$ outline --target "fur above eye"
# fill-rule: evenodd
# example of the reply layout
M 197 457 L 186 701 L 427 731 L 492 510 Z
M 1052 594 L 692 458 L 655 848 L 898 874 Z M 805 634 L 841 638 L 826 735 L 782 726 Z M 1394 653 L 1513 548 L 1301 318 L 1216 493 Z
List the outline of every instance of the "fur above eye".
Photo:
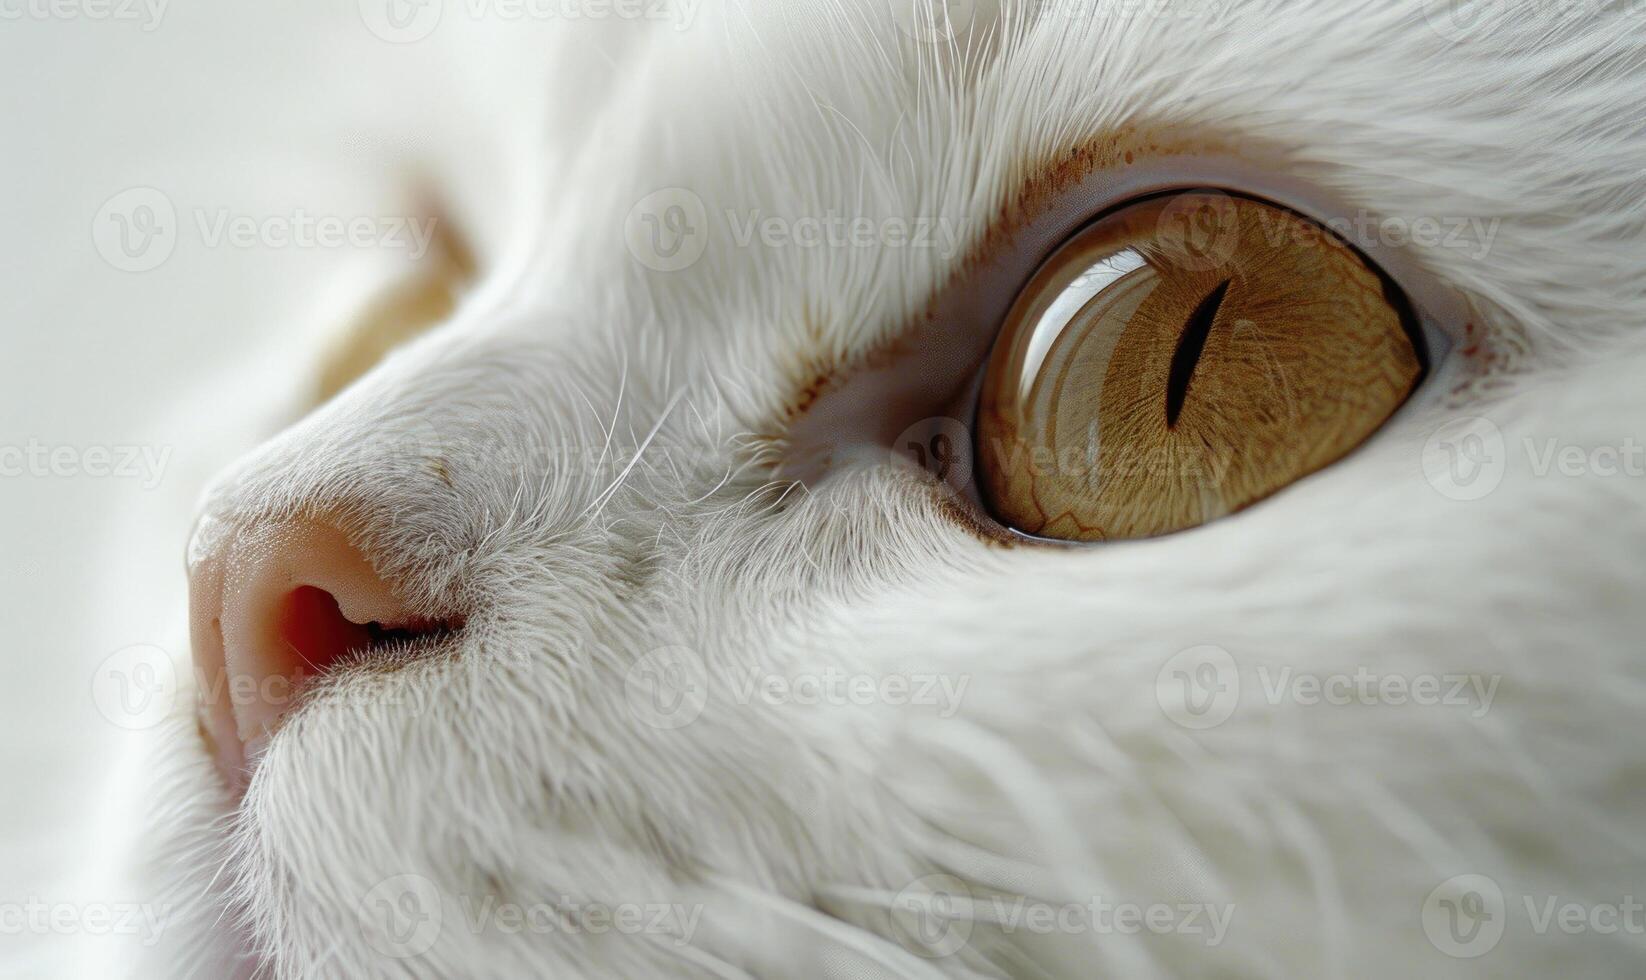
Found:
M 1239 510 L 1344 457 L 1380 428 L 1422 382 L 1428 359 L 1411 304 L 1389 277 L 1333 232 L 1287 209 L 1258 199 L 1212 191 L 1186 191 L 1135 199 L 1089 224 L 1042 264 L 1012 303 L 987 366 L 977 412 L 976 467 L 985 504 L 1002 523 L 1033 536 L 1083 541 L 1147 537 L 1184 530 Z

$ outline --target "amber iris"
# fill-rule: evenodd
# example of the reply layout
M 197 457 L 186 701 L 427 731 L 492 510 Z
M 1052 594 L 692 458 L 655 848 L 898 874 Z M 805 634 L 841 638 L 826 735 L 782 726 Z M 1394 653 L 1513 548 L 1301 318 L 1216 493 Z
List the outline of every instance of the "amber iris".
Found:
M 982 491 L 997 520 L 1030 535 L 1084 541 L 1146 537 L 1187 529 L 1242 509 L 1345 456 L 1379 428 L 1416 388 L 1427 366 L 1423 346 L 1408 300 L 1363 255 L 1321 225 L 1282 207 L 1248 197 L 1197 191 L 1143 198 L 1096 220 L 1050 257 L 1021 292 L 1004 323 L 986 371 L 978 410 L 976 460 Z

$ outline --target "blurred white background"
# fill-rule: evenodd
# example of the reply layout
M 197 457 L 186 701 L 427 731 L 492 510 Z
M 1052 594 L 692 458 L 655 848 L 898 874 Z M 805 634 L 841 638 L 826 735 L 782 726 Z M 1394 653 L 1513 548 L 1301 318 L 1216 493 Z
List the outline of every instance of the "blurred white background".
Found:
M 122 896 L 95 894 L 93 832 L 109 806 L 107 780 L 132 735 L 105 717 L 92 693 L 99 663 L 131 644 L 160 644 L 185 664 L 183 549 L 193 502 L 211 473 L 297 412 L 311 389 L 317 350 L 354 309 L 405 271 L 405 243 L 329 244 L 282 241 L 277 228 L 322 219 L 385 219 L 411 210 L 408 169 L 442 155 L 464 129 L 482 130 L 487 85 L 531 86 L 502 60 L 461 70 L 440 35 L 392 44 L 369 29 L 369 4 L 346 0 L 148 0 L 131 5 L 84 0 L 2 0 L 0 9 L 0 344 L 0 581 L 9 633 L 0 673 L 0 903 L 118 901 Z M 58 935 L 0 932 L 0 976 L 54 976 Z M 262 228 L 251 241 L 213 240 L 217 225 L 249 219 Z M 530 49 L 534 25 L 494 25 Z M 147 462 L 116 468 L 130 452 Z

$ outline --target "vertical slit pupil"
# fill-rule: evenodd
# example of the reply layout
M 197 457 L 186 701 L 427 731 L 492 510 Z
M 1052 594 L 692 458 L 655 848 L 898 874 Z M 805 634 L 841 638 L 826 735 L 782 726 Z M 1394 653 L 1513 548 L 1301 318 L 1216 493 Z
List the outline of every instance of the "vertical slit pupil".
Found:
M 1170 365 L 1166 393 L 1166 415 L 1168 428 L 1174 427 L 1181 412 L 1192 377 L 1201 357 L 1210 332 L 1232 281 L 1225 279 L 1197 305 L 1184 327 Z

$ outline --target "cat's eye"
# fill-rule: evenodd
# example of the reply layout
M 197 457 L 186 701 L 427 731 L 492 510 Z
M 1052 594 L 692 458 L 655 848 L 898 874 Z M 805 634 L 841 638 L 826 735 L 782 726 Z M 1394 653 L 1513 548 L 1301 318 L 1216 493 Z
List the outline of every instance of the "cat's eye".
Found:
M 1127 204 L 1088 225 L 1043 263 L 1016 299 L 1002 327 L 985 373 L 977 415 L 976 468 L 985 502 L 999 521 L 1031 536 L 1084 541 L 1147 537 L 1194 527 L 1252 504 L 1348 454 L 1378 429 L 1418 386 L 1428 363 L 1412 307 L 1396 285 L 1360 253 L 1320 224 L 1279 206 L 1249 197 L 1197 191 L 1154 196 Z

